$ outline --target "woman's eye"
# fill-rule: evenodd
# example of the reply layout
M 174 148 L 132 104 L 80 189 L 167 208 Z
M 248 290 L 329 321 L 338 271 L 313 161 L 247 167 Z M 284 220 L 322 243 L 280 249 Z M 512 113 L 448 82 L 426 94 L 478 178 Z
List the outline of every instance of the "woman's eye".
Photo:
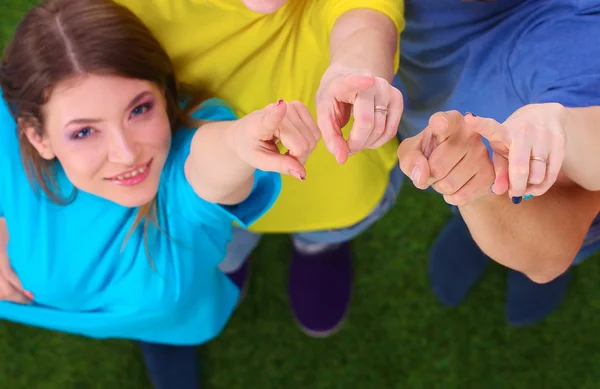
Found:
M 150 103 L 145 103 L 137 106 L 132 110 L 131 115 L 132 116 L 137 116 L 145 113 L 151 110 L 152 106 L 152 103 L 148 102 Z
M 86 128 L 83 128 L 74 133 L 72 137 L 74 139 L 82 139 L 87 137 L 93 133 L 94 131 L 93 129 L 89 127 L 84 127 Z

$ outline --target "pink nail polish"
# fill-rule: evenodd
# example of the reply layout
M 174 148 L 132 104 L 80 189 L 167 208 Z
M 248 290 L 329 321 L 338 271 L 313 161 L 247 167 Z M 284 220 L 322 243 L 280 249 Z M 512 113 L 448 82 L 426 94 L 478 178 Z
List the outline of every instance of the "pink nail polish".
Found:
M 277 107 L 281 105 L 284 101 L 284 99 L 279 99 L 275 105 Z
M 289 170 L 290 175 L 294 176 L 296 178 L 301 181 L 303 181 L 306 179 L 300 173 L 292 169 Z

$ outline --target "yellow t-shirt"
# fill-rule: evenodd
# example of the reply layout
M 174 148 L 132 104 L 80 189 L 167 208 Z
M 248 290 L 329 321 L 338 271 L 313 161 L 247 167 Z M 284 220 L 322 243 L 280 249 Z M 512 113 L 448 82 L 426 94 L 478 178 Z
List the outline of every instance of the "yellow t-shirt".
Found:
M 116 0 L 135 12 L 153 32 L 172 58 L 180 81 L 205 91 L 230 103 L 240 117 L 282 98 L 288 101 L 297 100 L 304 102 L 316 119 L 315 95 L 322 76 L 329 64 L 329 34 L 336 19 L 346 11 L 359 8 L 367 8 L 381 11 L 393 21 L 400 32 L 404 27 L 403 0 L 289 0 L 283 8 L 270 15 L 259 15 L 247 9 L 240 0 Z M 364 219 L 380 201 L 388 184 L 389 173 L 397 162 L 396 151 L 398 142 L 394 140 L 377 150 L 365 150 L 353 156 L 343 165 L 339 165 L 321 141 L 306 165 L 307 175 L 306 181 L 302 182 L 290 176 L 283 176 L 283 189 L 277 202 L 269 212 L 253 225 L 251 229 L 258 232 L 292 232 L 313 231 L 348 227 Z M 346 137 L 351 127 L 351 121 L 344 131 Z

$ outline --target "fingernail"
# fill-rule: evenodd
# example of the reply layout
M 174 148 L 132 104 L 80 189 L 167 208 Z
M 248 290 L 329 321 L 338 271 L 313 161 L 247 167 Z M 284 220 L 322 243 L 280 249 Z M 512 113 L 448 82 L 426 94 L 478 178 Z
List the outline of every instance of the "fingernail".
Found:
M 275 105 L 275 107 L 280 106 L 284 101 L 284 99 L 279 99 Z
M 466 115 L 470 115 L 474 117 L 478 117 L 476 115 L 470 112 L 466 112 L 465 116 Z
M 25 297 L 29 299 L 29 300 L 33 300 L 34 299 L 34 295 L 30 292 L 28 291 L 24 291 L 23 293 Z
M 334 152 L 334 153 L 336 160 L 336 161 L 340 161 L 342 159 L 341 157 L 341 153 L 340 151 L 336 149 Z
M 294 176 L 296 178 L 301 181 L 303 181 L 306 179 L 300 173 L 292 169 L 289 170 L 290 175 Z
M 420 179 L 420 171 L 418 165 L 416 165 L 412 168 L 410 176 L 413 181 L 414 182 L 418 182 Z
M 520 204 L 522 200 L 522 197 L 520 196 L 518 197 L 512 197 L 512 200 L 513 204 Z
M 524 200 L 528 200 L 534 197 L 534 195 L 528 194 L 524 196 L 523 199 Z
M 495 193 L 493 189 L 494 184 L 492 183 L 490 186 L 490 193 L 495 195 Z

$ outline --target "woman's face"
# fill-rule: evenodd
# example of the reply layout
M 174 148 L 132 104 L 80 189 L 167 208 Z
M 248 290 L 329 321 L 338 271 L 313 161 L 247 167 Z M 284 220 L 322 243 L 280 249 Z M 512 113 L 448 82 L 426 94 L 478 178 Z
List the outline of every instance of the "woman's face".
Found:
M 171 132 L 162 91 L 151 82 L 108 75 L 95 75 L 91 74 L 60 83 L 53 91 L 49 100 L 43 109 L 45 123 L 44 136 L 39 138 L 32 129 L 26 129 L 26 136 L 44 159 L 57 158 L 70 181 L 77 188 L 127 207 L 136 207 L 151 201 L 157 193 L 160 176 L 170 148 Z
M 252 11 L 257 13 L 266 14 L 274 13 L 284 5 L 288 0 L 242 0 L 245 6 Z

